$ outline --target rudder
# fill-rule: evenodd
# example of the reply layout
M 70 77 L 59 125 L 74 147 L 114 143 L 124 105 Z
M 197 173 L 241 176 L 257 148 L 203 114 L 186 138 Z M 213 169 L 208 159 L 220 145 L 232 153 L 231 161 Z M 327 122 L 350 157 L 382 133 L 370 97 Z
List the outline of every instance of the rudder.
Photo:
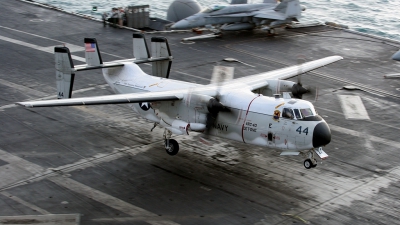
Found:
M 152 37 L 151 40 L 151 44 L 152 58 L 160 58 L 167 57 L 169 58 L 164 60 L 152 62 L 152 75 L 155 76 L 167 78 L 169 77 L 170 70 L 172 62 L 171 57 L 171 52 L 168 43 L 167 39 L 164 37 Z
M 86 64 L 89 66 L 99 66 L 102 64 L 103 64 L 96 38 L 84 38 L 85 48 L 85 54 Z
M 69 49 L 66 47 L 55 47 L 54 52 L 55 50 L 55 64 L 56 72 L 57 94 L 58 92 L 57 97 L 58 99 L 67 98 L 71 98 L 72 94 L 73 85 L 75 76 L 74 70 L 74 66 Z

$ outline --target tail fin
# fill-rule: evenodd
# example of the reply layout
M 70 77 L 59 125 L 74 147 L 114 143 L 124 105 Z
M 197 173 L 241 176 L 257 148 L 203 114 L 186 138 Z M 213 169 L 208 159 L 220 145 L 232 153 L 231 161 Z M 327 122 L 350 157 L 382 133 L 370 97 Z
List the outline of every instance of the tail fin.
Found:
M 98 46 L 97 41 L 95 38 L 84 38 L 85 48 L 85 52 L 86 64 L 89 66 L 99 66 L 104 63 L 102 61 L 102 60 Z
M 58 99 L 65 98 L 71 98 L 75 74 L 74 71 L 74 66 L 69 49 L 66 47 L 55 47 L 55 63 L 56 73 L 57 93 L 58 91 L 57 97 Z
M 152 75 L 165 78 L 169 78 L 170 69 L 172 62 L 172 58 L 167 39 L 163 37 L 151 37 L 151 57 L 145 40 L 145 36 L 143 34 L 135 33 L 133 35 L 133 53 L 136 63 L 147 62 L 151 61 L 152 65 Z
M 152 62 L 152 75 L 160 77 L 169 78 L 169 75 L 172 62 L 171 55 L 167 39 L 164 37 L 152 37 L 151 40 L 151 44 L 152 58 L 164 58 L 166 57 L 167 59 L 159 61 Z
M 275 11 L 280 12 L 285 14 L 287 18 L 297 18 L 301 16 L 301 13 L 302 9 L 299 0 L 282 0 L 282 2 L 278 5 L 275 7 Z
M 133 35 L 133 55 L 135 59 L 140 60 L 148 60 L 150 57 L 150 55 L 145 38 L 143 34 L 135 33 Z
M 74 66 L 70 52 L 67 47 L 55 47 L 55 62 L 58 98 L 71 98 L 75 73 L 77 71 L 116 67 L 121 67 L 125 65 L 124 63 L 152 63 L 153 74 L 151 75 L 168 78 L 172 62 L 172 58 L 167 39 L 163 37 L 154 37 L 151 39 L 152 57 L 150 57 L 149 51 L 143 34 L 133 34 L 133 53 L 135 58 L 129 59 L 117 60 L 103 63 L 97 42 L 95 38 L 84 38 L 86 64 Z

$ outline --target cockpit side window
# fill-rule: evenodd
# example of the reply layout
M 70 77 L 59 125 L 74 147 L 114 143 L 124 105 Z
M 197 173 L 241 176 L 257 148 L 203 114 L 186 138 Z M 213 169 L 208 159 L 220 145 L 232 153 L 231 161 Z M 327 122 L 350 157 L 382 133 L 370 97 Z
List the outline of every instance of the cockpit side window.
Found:
M 282 113 L 282 117 L 286 118 L 293 119 L 294 116 L 293 111 L 292 109 L 288 108 L 284 108 Z
M 295 109 L 293 110 L 297 119 L 302 119 L 301 113 L 300 113 L 299 109 Z
M 305 117 L 314 116 L 314 115 L 311 109 L 310 108 L 306 108 L 304 109 L 300 109 L 302 116 L 303 117 Z

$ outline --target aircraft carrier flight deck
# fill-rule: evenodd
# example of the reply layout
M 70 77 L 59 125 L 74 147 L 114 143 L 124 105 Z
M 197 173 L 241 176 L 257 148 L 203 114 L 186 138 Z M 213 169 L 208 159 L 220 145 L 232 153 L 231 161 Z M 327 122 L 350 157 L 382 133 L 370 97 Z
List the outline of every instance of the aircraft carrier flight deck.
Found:
M 328 123 L 332 133 L 332 142 L 323 149 L 330 156 L 316 167 L 308 170 L 303 167 L 303 157 L 279 156 L 280 151 L 214 138 L 211 147 L 200 143 L 196 134 L 173 137 L 180 142 L 180 152 L 174 157 L 167 155 L 163 146 L 163 129 L 156 128 L 151 132 L 153 124 L 141 118 L 126 105 L 76 106 L 28 109 L 18 106 L 14 102 L 56 98 L 54 47 L 64 45 L 70 48 L 75 65 L 84 64 L 80 59 L 85 58 L 83 43 L 85 37 L 96 38 L 104 61 L 132 58 L 132 30 L 104 26 L 99 22 L 17 0 L 5 0 L 0 8 L 0 224 L 146 224 L 159 225 L 230 224 L 400 224 L 400 136 L 400 79 L 384 79 L 384 75 L 400 72 L 400 63 L 390 58 L 400 47 L 400 42 L 370 36 L 323 25 L 281 30 L 274 37 L 260 31 L 225 32 L 221 38 L 182 42 L 183 38 L 195 36 L 193 32 L 163 33 L 145 33 L 147 40 L 154 36 L 167 37 L 173 57 L 170 78 L 200 84 L 209 84 L 214 65 L 234 66 L 234 78 L 242 77 L 297 64 L 298 57 L 309 61 L 338 54 L 345 59 L 300 76 L 303 85 L 318 87 L 317 102 L 312 95 L 304 98 L 313 102 L 318 112 Z M 109 95 L 113 93 L 104 80 L 100 70 L 76 73 L 73 97 Z M 151 74 L 151 65 L 141 64 L 140 68 Z M 227 58 L 235 58 L 235 62 L 223 61 Z

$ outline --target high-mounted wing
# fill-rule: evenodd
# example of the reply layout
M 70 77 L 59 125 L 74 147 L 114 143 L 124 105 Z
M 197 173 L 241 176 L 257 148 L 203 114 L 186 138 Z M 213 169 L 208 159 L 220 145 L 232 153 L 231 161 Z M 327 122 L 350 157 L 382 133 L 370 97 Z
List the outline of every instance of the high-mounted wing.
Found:
M 343 59 L 343 57 L 339 56 L 331 56 L 317 60 L 316 60 L 299 65 L 292 66 L 272 71 L 254 75 L 235 79 L 231 81 L 224 84 L 224 86 L 229 86 L 233 88 L 243 86 L 249 87 L 252 91 L 269 85 L 267 80 L 282 80 L 291 78 L 303 73 L 305 73 Z
M 115 104 L 134 103 L 143 102 L 166 101 L 179 100 L 183 98 L 183 93 L 186 93 L 186 90 L 179 90 L 175 91 L 153 92 L 138 93 L 126 94 L 110 95 L 91 97 L 64 99 L 37 101 L 17 102 L 16 104 L 23 106 L 32 108 L 35 107 L 68 106 L 87 105 Z
M 298 75 L 327 65 L 340 60 L 344 58 L 340 56 L 332 56 L 317 60 L 316 60 L 299 65 L 287 67 L 285 68 L 263 73 L 240 78 L 225 82 L 219 88 L 219 84 L 212 84 L 191 89 L 192 94 L 206 95 L 207 96 L 214 97 L 221 88 L 226 89 L 232 89 L 251 90 L 251 91 L 268 86 L 268 80 L 288 79 Z M 151 92 L 127 94 L 111 95 L 92 97 L 65 99 L 38 101 L 19 102 L 15 104 L 27 107 L 38 107 L 61 106 L 88 105 L 111 104 L 118 104 L 144 102 L 165 101 L 182 100 L 189 90 L 190 89 L 181 89 L 176 90 L 157 92 Z

